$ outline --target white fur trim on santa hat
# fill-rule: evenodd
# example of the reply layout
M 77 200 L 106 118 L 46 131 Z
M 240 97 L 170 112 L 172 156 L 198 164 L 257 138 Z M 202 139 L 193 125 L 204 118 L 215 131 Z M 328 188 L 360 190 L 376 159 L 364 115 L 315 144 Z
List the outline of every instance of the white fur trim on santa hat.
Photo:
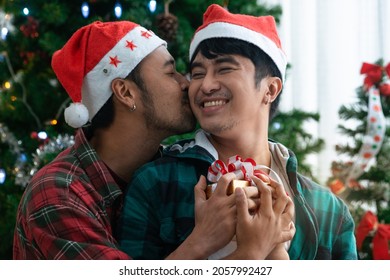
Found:
M 81 103 L 72 103 L 65 109 L 64 113 L 64 117 L 67 124 L 74 128 L 78 128 L 81 127 L 87 123 L 89 118 L 89 114 L 87 108 Z
M 234 38 L 243 40 L 253 44 L 257 46 L 270 56 L 278 68 L 281 73 L 283 81 L 285 80 L 285 75 L 287 63 L 287 59 L 285 54 L 272 40 L 260 33 L 252 30 L 245 27 L 229 23 L 223 22 L 216 22 L 208 25 L 204 28 L 196 32 L 190 45 L 189 56 L 191 60 L 194 53 L 199 44 L 204 40 L 211 38 Z
M 82 103 L 88 108 L 89 114 L 89 120 L 91 120 L 110 97 L 112 93 L 111 86 L 112 80 L 116 78 L 124 78 L 149 54 L 162 45 L 166 46 L 166 42 L 158 37 L 153 32 L 148 30 L 141 26 L 137 26 L 125 35 L 99 62 L 84 78 L 82 88 Z M 119 62 L 115 65 L 111 63 L 112 59 L 118 59 Z M 134 45 L 133 49 L 128 47 L 129 42 Z

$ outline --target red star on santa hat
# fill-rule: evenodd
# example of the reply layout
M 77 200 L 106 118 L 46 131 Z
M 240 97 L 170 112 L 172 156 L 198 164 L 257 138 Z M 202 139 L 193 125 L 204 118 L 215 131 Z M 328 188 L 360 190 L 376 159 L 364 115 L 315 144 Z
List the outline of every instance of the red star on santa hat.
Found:
M 151 34 L 147 31 L 142 31 L 141 33 L 141 37 L 142 36 L 148 39 L 149 38 L 153 35 Z
M 137 46 L 132 42 L 134 41 L 128 41 L 126 40 L 127 45 L 125 46 L 128 48 L 132 50 L 133 51 Z
M 117 56 L 113 57 L 109 57 L 110 59 L 110 64 L 114 65 L 116 68 L 120 62 L 121 64 L 121 62 L 118 58 Z

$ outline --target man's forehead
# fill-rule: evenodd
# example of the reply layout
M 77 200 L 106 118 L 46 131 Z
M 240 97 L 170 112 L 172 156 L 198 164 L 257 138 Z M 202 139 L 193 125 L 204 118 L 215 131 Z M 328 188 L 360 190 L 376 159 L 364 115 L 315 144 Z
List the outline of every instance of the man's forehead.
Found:
M 208 58 L 203 55 L 204 54 L 198 53 L 193 62 L 191 66 L 193 67 L 200 66 L 206 62 L 207 63 L 216 64 L 227 63 L 231 63 L 238 64 L 238 61 L 240 56 L 235 54 L 213 54 L 216 55 L 211 58 Z
M 175 60 L 166 48 L 165 46 L 161 46 L 149 54 L 144 60 L 144 64 L 147 64 L 152 66 L 153 67 L 167 67 L 175 64 Z

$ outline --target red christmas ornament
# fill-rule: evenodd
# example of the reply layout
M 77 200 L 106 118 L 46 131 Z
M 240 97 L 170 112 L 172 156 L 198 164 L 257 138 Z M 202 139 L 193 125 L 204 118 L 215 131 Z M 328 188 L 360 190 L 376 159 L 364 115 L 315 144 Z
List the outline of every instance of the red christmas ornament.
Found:
M 23 63 L 26 65 L 34 59 L 36 55 L 34 52 L 28 51 L 30 52 L 22 52 L 21 51 L 20 56 L 23 60 Z
M 379 88 L 381 94 L 385 96 L 390 96 L 390 83 L 383 83 L 385 84 L 381 84 Z
M 30 16 L 28 16 L 27 19 L 28 22 L 20 27 L 21 32 L 27 37 L 36 38 L 39 36 L 38 30 L 39 24 L 39 22 L 34 18 Z
M 337 195 L 342 193 L 346 188 L 344 183 L 340 180 L 338 179 L 334 179 L 330 184 L 330 188 L 333 193 Z
M 30 137 L 33 139 L 37 139 L 38 137 L 38 133 L 35 131 L 34 131 L 30 133 Z

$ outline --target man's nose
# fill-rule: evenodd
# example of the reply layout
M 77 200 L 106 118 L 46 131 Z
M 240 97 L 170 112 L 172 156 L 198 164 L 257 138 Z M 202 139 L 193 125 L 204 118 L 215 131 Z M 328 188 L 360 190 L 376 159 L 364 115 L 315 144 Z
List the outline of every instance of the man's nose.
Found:
M 215 76 L 210 73 L 207 73 L 204 77 L 202 81 L 201 88 L 200 88 L 202 92 L 206 94 L 210 94 L 220 89 L 220 84 L 218 80 Z

